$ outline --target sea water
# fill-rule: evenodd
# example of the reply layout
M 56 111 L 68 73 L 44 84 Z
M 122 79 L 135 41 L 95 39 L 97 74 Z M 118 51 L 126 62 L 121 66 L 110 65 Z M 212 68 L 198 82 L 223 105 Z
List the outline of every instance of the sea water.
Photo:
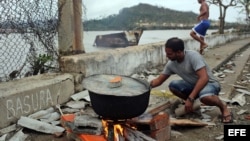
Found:
M 177 37 L 183 39 L 190 39 L 190 31 L 192 30 L 144 30 L 143 33 L 139 42 L 139 45 L 142 45 L 151 43 L 164 42 L 168 39 L 172 37 Z M 110 49 L 114 49 L 115 48 L 107 47 L 99 47 L 93 46 L 95 38 L 98 35 L 102 35 L 106 34 L 124 32 L 122 31 L 84 31 L 83 41 L 85 52 L 93 52 Z M 206 34 L 211 35 L 212 31 L 213 32 L 217 30 L 208 30 Z
M 0 45 L 0 55 L 1 53 L 0 60 L 0 78 L 3 77 L 11 72 L 20 68 L 25 62 L 27 58 L 26 59 L 28 51 L 29 53 L 30 46 L 26 46 L 26 42 L 21 36 L 21 34 L 11 34 L 6 37 L 6 38 L 10 39 L 14 39 L 19 42 L 16 42 L 5 42 L 5 39 L 1 40 Z M 164 42 L 168 39 L 172 37 L 178 37 L 182 39 L 187 39 L 191 38 L 189 34 L 191 30 L 145 30 L 142 35 L 139 41 L 139 45 L 143 45 L 151 43 Z M 111 49 L 115 49 L 116 48 L 106 47 L 97 47 L 93 45 L 95 39 L 97 35 L 101 35 L 115 33 L 124 32 L 122 31 L 84 31 L 83 37 L 83 41 L 84 49 L 86 53 L 94 52 Z M 207 34 L 209 35 L 216 30 L 208 30 Z M 24 67 L 23 71 L 29 68 L 25 67 Z M 15 45 L 13 49 L 13 43 L 17 44 Z M 58 44 L 57 42 L 56 40 L 56 44 Z

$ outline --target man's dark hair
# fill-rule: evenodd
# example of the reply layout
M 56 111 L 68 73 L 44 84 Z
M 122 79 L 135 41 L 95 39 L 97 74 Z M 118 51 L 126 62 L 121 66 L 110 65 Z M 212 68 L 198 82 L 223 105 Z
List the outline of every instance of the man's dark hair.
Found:
M 184 51 L 184 44 L 183 40 L 176 37 L 174 37 L 169 39 L 168 39 L 166 43 L 165 44 L 165 48 L 169 48 L 173 50 L 175 52 L 180 51 Z

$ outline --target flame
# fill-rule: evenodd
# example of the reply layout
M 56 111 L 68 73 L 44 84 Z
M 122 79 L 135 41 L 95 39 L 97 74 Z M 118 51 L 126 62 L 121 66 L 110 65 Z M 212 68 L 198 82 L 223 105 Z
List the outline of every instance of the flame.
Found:
M 107 121 L 103 120 L 102 119 L 102 124 L 104 132 L 105 137 L 107 138 L 108 134 L 108 127 L 107 123 L 108 125 Z
M 115 141 L 119 141 L 119 135 L 122 136 L 124 135 L 123 131 L 124 129 L 121 124 L 115 124 L 113 125 L 114 129 L 114 137 Z M 102 120 L 103 130 L 104 128 L 104 134 L 107 139 L 108 137 L 109 128 L 108 130 L 109 126 L 108 124 L 110 123 L 108 121 Z M 111 124 L 113 124 L 112 122 Z
M 114 133 L 115 139 L 119 140 L 119 135 L 123 136 L 124 134 L 123 135 L 123 130 L 124 130 L 120 124 L 116 124 L 115 126 L 114 124 Z

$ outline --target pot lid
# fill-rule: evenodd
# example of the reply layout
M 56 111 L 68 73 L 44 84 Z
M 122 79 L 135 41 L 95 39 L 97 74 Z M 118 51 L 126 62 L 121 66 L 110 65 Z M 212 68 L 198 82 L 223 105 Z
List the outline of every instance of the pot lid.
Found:
M 130 77 L 126 76 L 116 75 L 99 74 L 97 74 L 99 75 L 93 75 L 85 78 L 82 83 L 84 88 L 95 93 L 105 95 L 125 96 L 133 96 L 140 95 L 148 91 L 149 91 L 150 88 L 148 82 Z M 116 81 L 117 79 L 117 83 Z

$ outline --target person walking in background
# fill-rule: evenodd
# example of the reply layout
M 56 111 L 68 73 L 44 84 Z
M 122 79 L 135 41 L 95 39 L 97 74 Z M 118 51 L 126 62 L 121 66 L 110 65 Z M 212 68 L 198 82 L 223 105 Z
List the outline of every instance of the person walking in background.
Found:
M 227 105 L 220 100 L 218 96 L 221 88 L 220 84 L 216 78 L 214 77 L 212 72 L 202 56 L 196 51 L 190 50 L 184 50 L 184 41 L 176 37 L 174 37 L 167 40 L 165 44 L 165 51 L 168 61 L 163 70 L 161 74 L 150 82 L 150 86 L 153 88 L 159 86 L 168 79 L 171 75 L 176 74 L 182 78 L 181 80 L 175 80 L 171 81 L 169 85 L 169 89 L 173 94 L 182 99 L 185 100 L 185 112 L 193 112 L 193 103 L 195 99 L 199 98 L 201 102 L 209 106 L 217 106 L 220 110 L 222 114 L 221 122 L 225 123 L 229 123 L 233 122 L 233 116 L 227 107 Z
M 210 21 L 208 20 L 209 16 L 209 7 L 205 0 L 198 0 L 198 2 L 199 2 L 201 6 L 200 7 L 200 13 L 197 18 L 197 19 L 199 22 L 198 24 L 193 27 L 191 32 L 190 34 L 193 39 L 197 40 L 200 44 L 200 54 L 204 55 L 204 49 L 208 47 L 208 45 L 209 44 L 205 43 L 204 38 L 206 34 L 207 30 L 210 26 Z

